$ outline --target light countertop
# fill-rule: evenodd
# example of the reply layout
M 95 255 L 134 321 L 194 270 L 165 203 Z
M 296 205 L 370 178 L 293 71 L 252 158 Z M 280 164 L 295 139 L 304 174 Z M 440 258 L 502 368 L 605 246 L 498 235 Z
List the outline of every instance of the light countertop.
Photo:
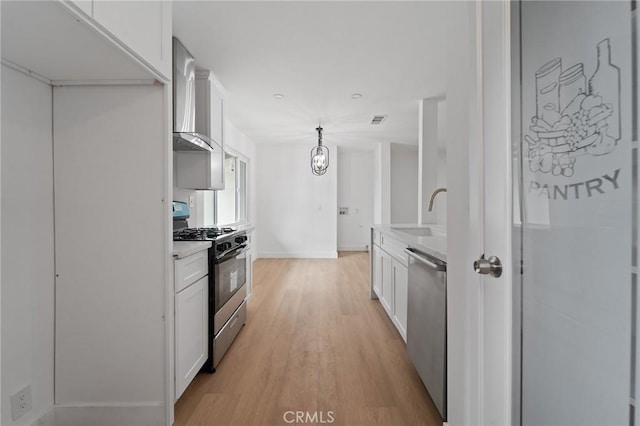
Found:
M 244 223 L 240 224 L 235 226 L 233 226 L 239 230 L 237 231 L 244 231 L 248 233 L 250 233 L 255 230 L 255 226 L 253 224 L 249 223 Z
M 446 226 L 442 225 L 428 224 L 392 224 L 390 225 L 373 225 L 374 229 L 394 239 L 407 245 L 407 246 L 435 257 L 446 262 L 447 256 L 447 249 Z M 401 228 L 409 228 L 413 229 L 420 228 L 430 228 L 433 234 L 429 236 L 423 236 L 413 235 L 406 232 L 402 232 Z
M 173 241 L 173 256 L 178 259 L 183 258 L 200 251 L 205 250 L 212 246 L 212 241 Z

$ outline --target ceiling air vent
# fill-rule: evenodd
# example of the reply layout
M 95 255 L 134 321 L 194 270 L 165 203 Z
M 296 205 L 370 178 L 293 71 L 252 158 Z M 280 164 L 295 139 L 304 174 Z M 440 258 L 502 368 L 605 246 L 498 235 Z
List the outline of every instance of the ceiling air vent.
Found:
M 382 123 L 387 117 L 386 115 L 375 115 L 377 116 L 373 116 L 373 117 L 370 124 L 374 125 L 378 125 Z

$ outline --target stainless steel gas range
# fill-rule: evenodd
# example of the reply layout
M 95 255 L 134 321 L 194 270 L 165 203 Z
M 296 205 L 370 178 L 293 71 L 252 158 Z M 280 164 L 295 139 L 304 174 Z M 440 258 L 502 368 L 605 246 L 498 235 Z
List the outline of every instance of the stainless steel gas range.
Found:
M 212 374 L 232 343 L 246 321 L 246 285 L 247 239 L 246 232 L 230 228 L 189 228 L 187 221 L 189 217 L 189 209 L 186 203 L 173 201 L 173 213 L 174 241 L 211 241 L 212 245 L 208 250 L 209 272 L 209 321 L 208 358 L 202 370 Z

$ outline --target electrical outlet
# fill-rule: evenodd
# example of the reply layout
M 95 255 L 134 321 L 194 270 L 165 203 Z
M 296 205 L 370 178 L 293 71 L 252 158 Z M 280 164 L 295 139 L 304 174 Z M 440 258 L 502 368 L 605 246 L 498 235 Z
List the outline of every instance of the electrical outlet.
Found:
M 22 416 L 26 413 L 32 408 L 31 390 L 29 385 L 24 388 L 15 394 L 11 395 L 11 401 L 12 419 L 14 421 Z

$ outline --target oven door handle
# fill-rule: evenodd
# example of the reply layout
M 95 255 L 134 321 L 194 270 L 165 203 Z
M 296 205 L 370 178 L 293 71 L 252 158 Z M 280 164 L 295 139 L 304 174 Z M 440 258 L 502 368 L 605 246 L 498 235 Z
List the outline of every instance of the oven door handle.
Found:
M 223 262 L 233 257 L 235 257 L 243 252 L 247 250 L 247 244 L 243 244 L 241 245 L 233 248 L 227 251 L 222 253 L 217 259 L 219 263 Z

